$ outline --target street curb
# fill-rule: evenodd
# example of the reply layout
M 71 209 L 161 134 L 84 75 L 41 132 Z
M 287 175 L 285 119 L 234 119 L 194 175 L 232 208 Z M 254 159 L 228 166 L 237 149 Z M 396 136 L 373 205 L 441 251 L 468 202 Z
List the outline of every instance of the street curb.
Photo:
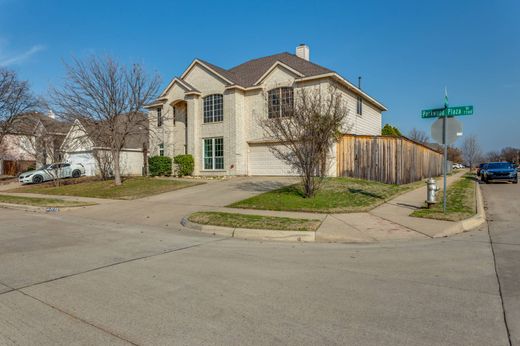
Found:
M 7 203 L 0 203 L 0 208 L 9 209 L 19 210 L 31 212 L 39 212 L 41 213 L 46 212 L 46 207 L 40 207 L 27 205 L 23 205 Z
M 88 207 L 88 206 L 66 207 L 41 207 L 26 205 L 6 203 L 0 203 L 0 208 L 7 209 L 19 210 L 23 211 L 41 213 L 54 213 L 62 211 L 73 210 L 79 208 Z
M 458 222 L 444 232 L 435 235 L 434 238 L 445 237 L 456 234 L 464 232 L 470 231 L 480 226 L 486 222 L 486 216 L 484 206 L 483 198 L 479 182 L 475 182 L 476 186 L 476 204 L 477 214 L 467 219 Z
M 183 217 L 181 220 L 181 225 L 189 229 L 195 230 L 216 235 L 220 235 L 234 238 L 250 240 L 269 240 L 284 241 L 307 242 L 314 242 L 316 238 L 316 231 L 287 231 L 277 230 L 255 229 L 236 228 L 198 224 L 189 221 L 187 217 Z

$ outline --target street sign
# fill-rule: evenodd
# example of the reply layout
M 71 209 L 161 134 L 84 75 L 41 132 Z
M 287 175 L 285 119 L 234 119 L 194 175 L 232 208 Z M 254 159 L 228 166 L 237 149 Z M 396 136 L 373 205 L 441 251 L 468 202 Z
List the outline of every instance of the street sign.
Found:
M 437 119 L 432 125 L 431 128 L 431 136 L 438 144 L 447 144 L 449 145 L 454 144 L 458 137 L 462 135 L 463 130 L 462 125 L 459 121 L 454 118 L 443 118 L 445 117 Z M 446 143 L 443 140 L 443 136 L 444 120 L 446 120 Z
M 421 118 L 431 118 L 448 116 L 449 117 L 458 116 L 473 115 L 473 106 L 459 106 L 455 107 L 450 107 L 434 109 L 421 110 Z
M 421 110 L 421 118 L 438 118 L 431 127 L 431 134 L 433 139 L 438 143 L 444 145 L 444 159 L 443 178 L 444 185 L 443 210 L 446 214 L 447 196 L 446 190 L 447 192 L 448 149 L 448 145 L 452 144 L 456 141 L 457 137 L 462 136 L 462 125 L 452 117 L 456 116 L 473 115 L 473 106 L 465 106 L 449 107 L 447 89 L 445 87 L 444 108 Z

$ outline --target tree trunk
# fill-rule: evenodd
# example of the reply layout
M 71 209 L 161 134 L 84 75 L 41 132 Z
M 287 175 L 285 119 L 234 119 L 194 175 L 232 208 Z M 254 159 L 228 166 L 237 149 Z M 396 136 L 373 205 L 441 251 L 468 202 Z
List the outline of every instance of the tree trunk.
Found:
M 120 171 L 120 151 L 116 150 L 113 150 L 112 152 L 114 168 L 114 181 L 116 186 L 122 185 Z

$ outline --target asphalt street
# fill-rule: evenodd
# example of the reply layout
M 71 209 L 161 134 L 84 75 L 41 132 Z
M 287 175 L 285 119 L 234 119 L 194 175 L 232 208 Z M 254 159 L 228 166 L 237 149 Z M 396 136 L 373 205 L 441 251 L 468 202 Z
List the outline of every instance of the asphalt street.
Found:
M 487 211 L 489 232 L 496 260 L 496 267 L 500 283 L 506 319 L 510 335 L 512 345 L 520 345 L 520 186 L 502 183 L 496 183 L 494 184 L 485 184 L 481 185 L 484 194 Z
M 168 227 L 96 219 L 94 214 L 80 215 L 64 212 L 44 214 L 5 209 L 0 210 L 0 345 L 85 345 L 123 344 L 146 345 L 199 344 L 249 344 L 448 345 L 498 345 L 519 344 L 520 320 L 519 281 L 520 243 L 518 186 L 501 184 L 482 185 L 490 217 L 489 227 L 448 238 L 383 242 L 371 244 L 281 243 L 237 240 L 172 229 Z

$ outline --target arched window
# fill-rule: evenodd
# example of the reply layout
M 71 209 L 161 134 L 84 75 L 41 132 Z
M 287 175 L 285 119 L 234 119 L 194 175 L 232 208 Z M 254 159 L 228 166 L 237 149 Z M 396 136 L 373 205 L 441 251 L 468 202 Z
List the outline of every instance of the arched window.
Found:
M 219 122 L 223 121 L 223 96 L 224 95 L 220 94 L 207 95 L 209 96 L 204 97 L 203 102 L 204 109 L 203 116 L 204 123 Z
M 293 87 L 282 87 L 280 88 L 273 89 L 268 92 L 268 118 L 284 117 L 292 115 L 294 104 L 293 91 Z

